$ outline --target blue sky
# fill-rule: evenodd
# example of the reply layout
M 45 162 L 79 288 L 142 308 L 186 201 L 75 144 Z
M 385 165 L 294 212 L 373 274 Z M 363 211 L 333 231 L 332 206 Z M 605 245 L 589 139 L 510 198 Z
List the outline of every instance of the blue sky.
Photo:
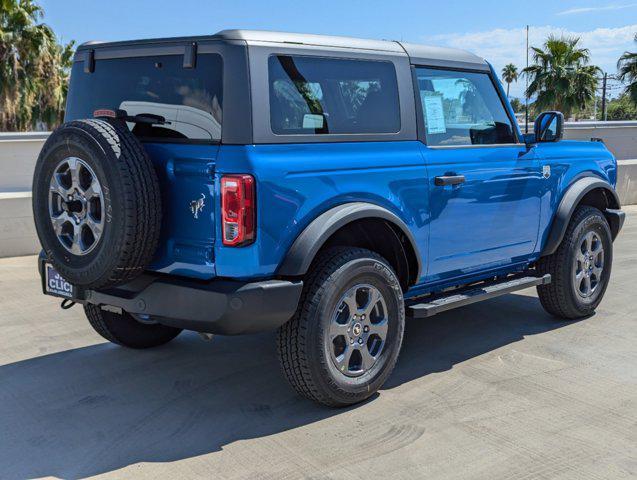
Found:
M 637 1 L 575 0 L 571 1 L 537 0 L 524 2 L 487 0 L 434 2 L 413 0 L 375 1 L 350 0 L 286 1 L 282 0 L 216 1 L 194 0 L 116 0 L 102 1 L 78 0 L 40 0 L 46 12 L 45 22 L 51 25 L 64 41 L 115 40 L 171 36 L 209 34 L 225 28 L 246 28 L 354 36 L 381 39 L 395 39 L 421 43 L 456 47 L 470 50 L 488 59 L 498 71 L 507 63 L 512 62 L 520 68 L 524 66 L 524 25 L 529 24 L 531 28 L 531 45 L 539 45 L 549 33 L 580 35 L 583 45 L 591 50 L 592 62 L 614 74 L 617 58 L 626 50 L 635 50 L 637 46 L 632 40 L 637 30 Z M 511 96 L 522 96 L 523 84 L 511 86 Z

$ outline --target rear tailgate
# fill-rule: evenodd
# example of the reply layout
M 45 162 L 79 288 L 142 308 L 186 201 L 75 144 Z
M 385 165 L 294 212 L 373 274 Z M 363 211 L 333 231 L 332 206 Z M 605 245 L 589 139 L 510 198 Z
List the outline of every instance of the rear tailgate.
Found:
M 215 226 L 214 169 L 222 133 L 223 75 L 223 60 L 212 43 L 196 50 L 189 41 L 179 45 L 161 42 L 136 48 L 116 44 L 96 46 L 96 50 L 79 51 L 73 65 L 65 120 L 88 118 L 110 111 L 121 110 L 126 112 L 128 126 L 140 140 L 154 165 L 161 185 L 162 202 L 162 227 L 160 241 L 150 270 L 201 279 L 209 279 L 215 276 L 214 252 Z M 136 116 L 155 116 L 157 122 L 135 121 Z M 190 57 L 196 52 L 196 62 Z
M 159 246 L 149 270 L 203 279 L 209 279 L 215 276 L 214 253 L 215 227 L 215 210 L 214 171 L 218 145 L 200 145 L 157 143 L 145 143 L 144 146 L 155 166 L 161 186 L 162 196 L 162 228 Z

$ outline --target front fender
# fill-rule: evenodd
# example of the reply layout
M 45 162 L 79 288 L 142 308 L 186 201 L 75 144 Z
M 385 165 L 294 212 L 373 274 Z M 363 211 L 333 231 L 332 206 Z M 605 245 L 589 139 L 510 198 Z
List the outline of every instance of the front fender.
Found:
M 298 236 L 290 248 L 276 274 L 283 276 L 297 276 L 304 275 L 308 270 L 312 261 L 319 250 L 332 235 L 341 228 L 354 221 L 366 218 L 377 218 L 385 220 L 394 224 L 403 232 L 414 250 L 418 264 L 418 272 L 415 278 L 419 278 L 422 270 L 422 263 L 415 239 L 409 228 L 397 215 L 382 207 L 370 203 L 360 202 L 351 202 L 334 207 L 320 215 L 307 226 Z
M 556 211 L 547 240 L 541 253 L 541 256 L 551 255 L 556 251 L 564 236 L 571 218 L 575 210 L 587 193 L 597 189 L 602 189 L 606 192 L 610 203 L 609 209 L 604 212 L 609 221 L 614 239 L 622 225 L 623 221 L 623 212 L 619 211 L 620 207 L 620 203 L 619 198 L 614 188 L 606 181 L 597 177 L 584 177 L 576 181 L 569 186 L 562 198 Z

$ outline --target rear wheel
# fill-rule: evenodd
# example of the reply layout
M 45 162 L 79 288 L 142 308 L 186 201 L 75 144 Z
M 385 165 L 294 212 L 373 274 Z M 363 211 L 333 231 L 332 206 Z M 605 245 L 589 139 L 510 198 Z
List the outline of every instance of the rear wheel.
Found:
M 555 316 L 566 319 L 575 319 L 592 315 L 602 299 L 609 281 L 612 263 L 612 239 L 609 226 L 604 216 L 598 209 L 588 206 L 581 206 L 575 211 L 562 241 L 555 253 L 540 260 L 538 267 L 541 274 L 550 273 L 552 277 L 551 284 L 538 286 L 538 294 L 541 302 L 546 311 Z
M 294 317 L 279 329 L 278 342 L 279 357 L 286 378 L 301 395 L 328 406 L 345 406 L 365 400 L 381 387 L 395 366 L 402 343 L 404 327 L 404 305 L 400 284 L 388 262 L 374 252 L 358 248 L 336 248 L 325 251 L 317 258 L 306 281 L 299 307 Z
M 110 342 L 123 346 L 136 349 L 142 349 L 149 348 L 165 344 L 175 338 L 183 330 L 176 328 L 154 323 L 143 323 L 137 320 L 131 315 L 123 311 L 121 314 L 103 310 L 98 305 L 87 304 L 84 308 L 88 321 L 97 333 Z

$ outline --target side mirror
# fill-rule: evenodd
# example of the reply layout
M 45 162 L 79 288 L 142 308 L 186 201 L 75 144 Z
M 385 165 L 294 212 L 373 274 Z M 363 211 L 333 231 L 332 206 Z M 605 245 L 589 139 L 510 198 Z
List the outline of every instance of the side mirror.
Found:
M 563 136 L 564 118 L 562 113 L 557 111 L 547 111 L 540 114 L 535 121 L 534 126 L 535 142 L 555 142 L 561 140 Z

